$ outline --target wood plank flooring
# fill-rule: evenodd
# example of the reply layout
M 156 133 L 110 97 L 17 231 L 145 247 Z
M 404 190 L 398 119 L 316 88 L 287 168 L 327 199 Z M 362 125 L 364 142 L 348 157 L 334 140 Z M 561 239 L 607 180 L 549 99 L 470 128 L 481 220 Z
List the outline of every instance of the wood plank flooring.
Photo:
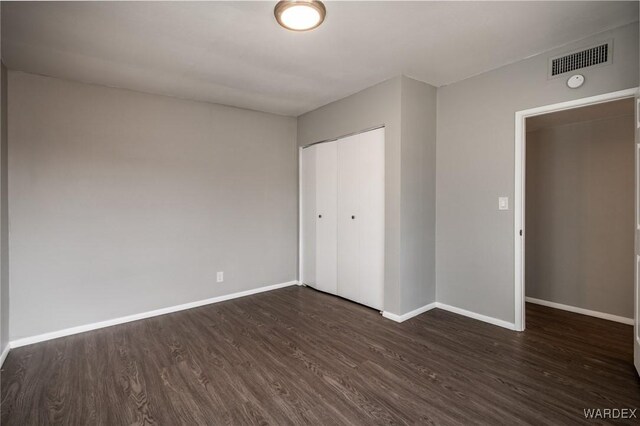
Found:
M 115 425 L 324 424 L 445 424 L 585 424 L 583 408 L 640 408 L 640 384 L 632 364 L 632 327 L 535 305 L 527 305 L 527 332 L 517 333 L 440 310 L 433 310 L 401 324 L 393 323 L 371 309 L 303 287 L 288 288 L 59 339 L 11 350 L 1 373 L 1 425 Z

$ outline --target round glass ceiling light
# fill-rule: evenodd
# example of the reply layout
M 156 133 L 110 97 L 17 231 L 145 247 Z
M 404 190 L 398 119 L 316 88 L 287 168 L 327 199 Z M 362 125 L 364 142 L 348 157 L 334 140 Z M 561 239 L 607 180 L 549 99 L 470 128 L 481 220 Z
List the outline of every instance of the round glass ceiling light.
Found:
M 274 10 L 275 17 L 279 24 L 285 28 L 294 31 L 306 31 L 311 30 L 319 26 L 323 22 L 326 15 L 326 9 L 323 3 L 318 0 L 284 0 L 278 2 Z

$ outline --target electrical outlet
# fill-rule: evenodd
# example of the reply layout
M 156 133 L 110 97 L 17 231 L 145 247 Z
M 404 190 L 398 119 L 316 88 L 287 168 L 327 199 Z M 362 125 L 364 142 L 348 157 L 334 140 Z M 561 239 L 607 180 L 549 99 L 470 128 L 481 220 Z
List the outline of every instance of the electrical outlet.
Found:
M 220 283 L 224 281 L 224 274 L 221 270 L 221 272 L 217 272 L 217 282 Z

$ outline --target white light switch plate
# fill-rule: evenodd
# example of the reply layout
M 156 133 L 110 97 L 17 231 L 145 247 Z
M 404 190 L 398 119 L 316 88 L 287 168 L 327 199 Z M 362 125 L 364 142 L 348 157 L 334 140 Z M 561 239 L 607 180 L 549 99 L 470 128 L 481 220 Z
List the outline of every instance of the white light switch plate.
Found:
M 509 201 L 508 197 L 499 197 L 498 204 L 498 206 L 499 210 L 509 210 Z

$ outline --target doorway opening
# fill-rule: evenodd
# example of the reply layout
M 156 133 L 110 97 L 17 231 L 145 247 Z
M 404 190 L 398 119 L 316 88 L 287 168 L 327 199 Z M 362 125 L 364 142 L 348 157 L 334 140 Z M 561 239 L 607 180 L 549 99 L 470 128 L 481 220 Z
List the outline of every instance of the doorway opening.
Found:
M 634 129 L 634 98 L 637 88 L 589 98 L 518 112 L 516 118 L 515 262 L 516 330 L 525 330 L 526 311 L 539 312 L 551 308 L 583 314 L 633 325 L 634 312 L 635 164 Z

